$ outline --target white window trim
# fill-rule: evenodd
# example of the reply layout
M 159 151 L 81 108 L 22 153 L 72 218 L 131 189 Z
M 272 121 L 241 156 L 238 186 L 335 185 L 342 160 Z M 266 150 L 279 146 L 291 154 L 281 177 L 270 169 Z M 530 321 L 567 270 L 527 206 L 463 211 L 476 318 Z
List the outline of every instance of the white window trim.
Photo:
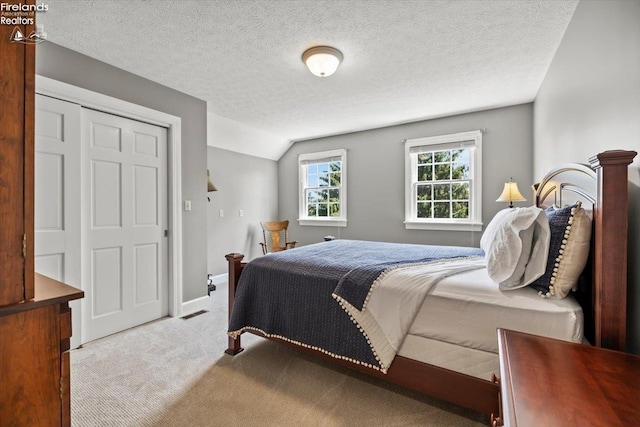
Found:
M 322 226 L 347 227 L 347 151 L 344 149 L 339 149 L 321 152 L 300 154 L 298 157 L 299 181 L 299 189 L 298 193 L 299 203 L 299 212 L 298 223 L 302 226 Z M 302 164 L 302 161 L 317 160 L 329 157 L 341 157 L 341 170 L 340 217 L 334 217 L 312 218 L 306 216 L 304 194 L 305 174 L 305 170 Z
M 405 229 L 443 230 L 448 231 L 482 231 L 482 224 L 482 131 L 476 131 L 462 132 L 453 134 L 411 139 L 405 141 Z M 473 175 L 471 191 L 472 198 L 470 218 L 468 220 L 442 219 L 416 219 L 412 188 L 413 180 L 413 172 L 410 151 L 412 147 L 423 145 L 432 145 L 465 141 L 473 140 L 475 146 L 471 160 Z

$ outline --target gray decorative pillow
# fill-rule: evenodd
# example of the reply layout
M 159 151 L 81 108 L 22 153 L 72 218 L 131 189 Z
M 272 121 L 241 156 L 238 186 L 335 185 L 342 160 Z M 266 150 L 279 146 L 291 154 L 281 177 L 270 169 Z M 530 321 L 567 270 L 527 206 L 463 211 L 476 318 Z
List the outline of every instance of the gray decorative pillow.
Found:
M 591 221 L 579 202 L 575 204 L 564 208 L 550 207 L 545 210 L 549 223 L 551 234 L 548 259 L 545 273 L 531 284 L 541 297 L 548 298 L 563 299 L 576 286 L 578 279 L 586 264 L 589 254 L 591 234 Z

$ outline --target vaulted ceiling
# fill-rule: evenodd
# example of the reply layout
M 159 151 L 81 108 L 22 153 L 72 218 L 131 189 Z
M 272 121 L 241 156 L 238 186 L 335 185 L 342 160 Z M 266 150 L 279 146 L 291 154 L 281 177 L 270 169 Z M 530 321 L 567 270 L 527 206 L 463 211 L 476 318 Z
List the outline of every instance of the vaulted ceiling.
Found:
M 454 114 L 533 101 L 578 1 L 478 0 L 439 1 L 383 0 L 232 0 L 219 1 L 161 0 L 54 0 L 38 18 L 51 41 L 206 101 L 212 117 L 247 129 L 255 136 L 252 145 L 238 150 L 277 159 L 291 142 Z M 312 76 L 300 59 L 304 50 L 315 45 L 330 45 L 340 50 L 345 57 L 336 74 L 325 79 Z

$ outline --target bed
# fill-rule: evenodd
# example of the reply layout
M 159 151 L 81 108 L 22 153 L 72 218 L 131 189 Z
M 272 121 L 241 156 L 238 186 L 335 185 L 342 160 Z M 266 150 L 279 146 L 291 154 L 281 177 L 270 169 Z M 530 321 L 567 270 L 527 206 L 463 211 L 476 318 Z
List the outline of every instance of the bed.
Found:
M 624 351 L 626 346 L 627 230 L 628 213 L 627 168 L 637 153 L 617 150 L 600 153 L 589 159 L 590 165 L 570 164 L 553 169 L 535 187 L 535 205 L 541 208 L 552 206 L 581 206 L 592 220 L 589 224 L 591 238 L 587 242 L 588 262 L 572 295 L 563 299 L 546 299 L 550 289 L 540 291 L 529 286 L 502 292 L 488 275 L 495 274 L 485 264 L 484 252 L 477 248 L 442 248 L 426 254 L 416 252 L 414 246 L 376 242 L 325 242 L 263 257 L 244 264 L 242 254 L 233 253 L 225 256 L 229 263 L 229 343 L 226 354 L 235 355 L 242 351 L 240 334 L 248 332 L 285 343 L 365 373 L 489 415 L 498 413 L 498 380 L 491 374 L 498 372 L 496 327 L 509 328 Z M 436 277 L 429 285 L 399 298 L 405 306 L 382 297 L 411 286 L 417 276 L 422 281 Z M 565 232 L 577 227 L 576 218 L 570 217 Z M 556 281 L 556 293 L 560 287 L 556 269 L 547 271 Z M 338 260 L 329 261 L 324 255 L 338 252 Z M 563 241 L 561 253 L 569 257 Z M 419 300 L 411 310 L 403 308 Z M 402 286 L 396 286 L 402 279 L 408 281 Z

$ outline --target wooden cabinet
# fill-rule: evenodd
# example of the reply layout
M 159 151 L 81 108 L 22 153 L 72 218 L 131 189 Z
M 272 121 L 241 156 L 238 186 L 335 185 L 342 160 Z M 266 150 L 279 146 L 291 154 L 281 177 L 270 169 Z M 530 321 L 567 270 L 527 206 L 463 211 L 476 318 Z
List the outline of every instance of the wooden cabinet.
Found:
M 501 420 L 505 426 L 640 426 L 640 357 L 626 353 L 512 331 L 499 329 L 498 333 L 501 376 Z
M 31 44 L 11 43 L 10 38 L 15 27 L 11 25 L 0 25 L 0 426 L 44 426 L 70 426 L 69 341 L 71 334 L 71 314 L 68 301 L 82 297 L 84 292 L 34 273 L 34 158 L 35 46 Z M 18 27 L 27 36 L 34 30 L 35 24 Z M 7 1 L 11 4 L 34 4 L 34 0 Z
M 9 42 L 14 26 L 8 25 L 0 25 L 0 244 L 0 306 L 17 303 L 34 298 L 33 248 L 34 224 L 34 153 L 35 49 L 34 45 Z M 27 35 L 34 30 L 34 25 L 19 27 Z M 21 2 L 34 4 L 33 0 Z
M 34 299 L 24 303 L 0 307 L 0 392 L 0 426 L 70 426 L 69 345 L 71 334 L 71 312 L 67 301 L 83 297 L 83 292 L 44 276 L 36 275 Z

